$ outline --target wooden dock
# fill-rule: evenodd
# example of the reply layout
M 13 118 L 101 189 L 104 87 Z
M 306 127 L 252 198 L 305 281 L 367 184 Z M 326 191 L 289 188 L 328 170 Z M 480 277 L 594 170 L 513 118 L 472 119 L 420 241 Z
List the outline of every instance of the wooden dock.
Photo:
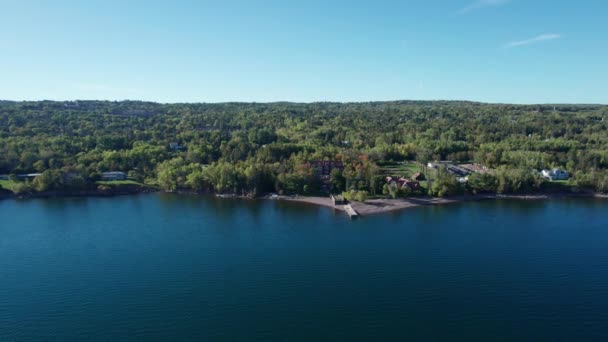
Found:
M 344 209 L 351 219 L 357 218 L 359 215 L 352 207 L 350 204 L 346 204 L 348 205 L 344 205 Z

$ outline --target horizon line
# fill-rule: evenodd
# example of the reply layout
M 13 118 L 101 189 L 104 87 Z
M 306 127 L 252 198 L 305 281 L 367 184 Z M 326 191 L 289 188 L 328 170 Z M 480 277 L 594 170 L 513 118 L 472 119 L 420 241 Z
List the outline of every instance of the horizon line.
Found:
M 151 103 L 163 105 L 194 104 L 205 104 L 209 105 L 216 104 L 276 104 L 280 103 L 297 104 L 315 104 L 322 103 L 345 104 L 383 103 L 400 102 L 459 102 L 476 104 L 495 105 L 539 106 L 552 105 L 575 105 L 608 106 L 608 103 L 562 102 L 527 103 L 521 102 L 495 102 L 455 99 L 406 99 L 384 100 L 339 101 L 331 100 L 299 101 L 284 100 L 270 101 L 245 101 L 241 100 L 229 101 L 209 101 L 211 102 L 197 101 L 167 102 L 146 100 L 130 99 L 113 100 L 107 99 L 82 99 L 62 100 L 50 99 L 28 100 L 20 100 L 0 99 L 0 102 L 12 102 L 16 103 L 37 102 L 77 102 L 81 101 L 86 102 L 134 102 Z

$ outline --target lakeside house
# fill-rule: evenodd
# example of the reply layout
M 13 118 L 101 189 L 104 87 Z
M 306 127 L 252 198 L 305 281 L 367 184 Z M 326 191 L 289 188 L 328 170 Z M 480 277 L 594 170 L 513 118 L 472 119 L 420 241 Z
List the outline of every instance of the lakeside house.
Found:
M 101 175 L 101 179 L 104 181 L 111 181 L 126 180 L 128 175 L 124 172 L 120 171 L 111 171 L 109 172 L 103 172 Z
M 401 189 L 405 188 L 409 188 L 412 191 L 419 191 L 420 189 L 420 184 L 418 181 L 412 180 L 407 179 L 402 177 L 393 177 L 389 176 L 385 179 L 387 184 L 391 185 L 395 184 L 396 185 Z
M 461 184 L 466 184 L 468 182 L 469 178 L 468 176 L 464 177 L 458 177 L 456 178 L 457 182 L 459 182 Z
M 405 179 L 403 183 L 402 188 L 406 187 L 410 189 L 411 191 L 416 192 L 420 190 L 420 183 L 417 181 L 413 181 L 406 179 Z
M 446 168 L 454 163 L 451 161 L 432 161 L 434 162 L 429 162 L 427 163 L 427 167 L 434 169 Z
M 460 177 L 465 177 L 471 174 L 469 171 L 457 165 L 448 165 L 447 168 L 447 172 L 455 176 Z
M 436 161 L 434 162 L 430 162 L 426 165 L 430 168 L 439 170 L 440 169 L 444 170 L 448 173 L 459 178 L 467 177 L 473 173 L 484 173 L 488 171 L 487 168 L 477 164 L 464 164 L 460 165 L 455 163 L 451 161 Z
M 542 170 L 541 172 L 542 176 L 546 178 L 551 181 L 560 180 L 566 180 L 570 178 L 570 177 L 569 173 L 563 170 L 556 168 L 555 168 L 551 170 Z
M 23 180 L 32 180 L 36 177 L 41 175 L 41 173 L 29 173 L 27 174 L 18 174 L 17 177 L 18 179 Z
M 412 180 L 417 181 L 422 181 L 426 180 L 426 178 L 424 174 L 420 172 L 417 172 L 412 176 Z
M 342 205 L 347 203 L 346 202 L 345 198 L 341 195 L 335 195 L 330 194 L 331 199 L 334 206 L 338 205 Z

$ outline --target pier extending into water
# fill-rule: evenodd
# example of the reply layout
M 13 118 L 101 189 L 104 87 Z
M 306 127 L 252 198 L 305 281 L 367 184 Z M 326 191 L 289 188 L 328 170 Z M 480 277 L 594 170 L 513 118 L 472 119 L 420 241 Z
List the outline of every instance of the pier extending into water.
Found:
M 357 218 L 359 215 L 352 207 L 350 204 L 346 204 L 348 205 L 344 205 L 344 209 L 351 219 L 353 218 Z

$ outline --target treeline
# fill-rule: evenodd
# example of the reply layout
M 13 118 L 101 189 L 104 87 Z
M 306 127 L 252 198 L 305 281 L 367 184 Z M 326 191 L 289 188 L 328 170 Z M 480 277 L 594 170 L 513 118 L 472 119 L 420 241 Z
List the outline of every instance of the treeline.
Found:
M 473 161 L 497 170 L 489 175 L 473 175 L 469 181 L 468 190 L 458 186 L 452 176 L 441 177 L 430 184 L 425 191 L 439 195 L 448 195 L 460 191 L 489 192 L 532 192 L 542 190 L 544 186 L 532 170 L 559 167 L 573 174 L 571 185 L 576 188 L 607 192 L 608 146 L 607 121 L 608 107 L 563 105 L 525 106 L 485 104 L 466 102 L 416 102 L 409 101 L 358 103 L 284 103 L 162 104 L 132 101 L 20 102 L 2 101 L 0 105 L 0 174 L 40 173 L 44 175 L 21 185 L 37 191 L 67 188 L 92 188 L 105 171 L 125 171 L 134 180 L 170 191 L 185 190 L 246 194 L 258 194 L 269 192 L 312 194 L 327 190 L 354 196 L 360 192 L 366 196 L 387 195 L 379 162 L 414 160 L 422 162 L 433 160 Z M 323 183 L 311 161 L 334 160 L 343 162 L 344 171 L 335 170 Z

